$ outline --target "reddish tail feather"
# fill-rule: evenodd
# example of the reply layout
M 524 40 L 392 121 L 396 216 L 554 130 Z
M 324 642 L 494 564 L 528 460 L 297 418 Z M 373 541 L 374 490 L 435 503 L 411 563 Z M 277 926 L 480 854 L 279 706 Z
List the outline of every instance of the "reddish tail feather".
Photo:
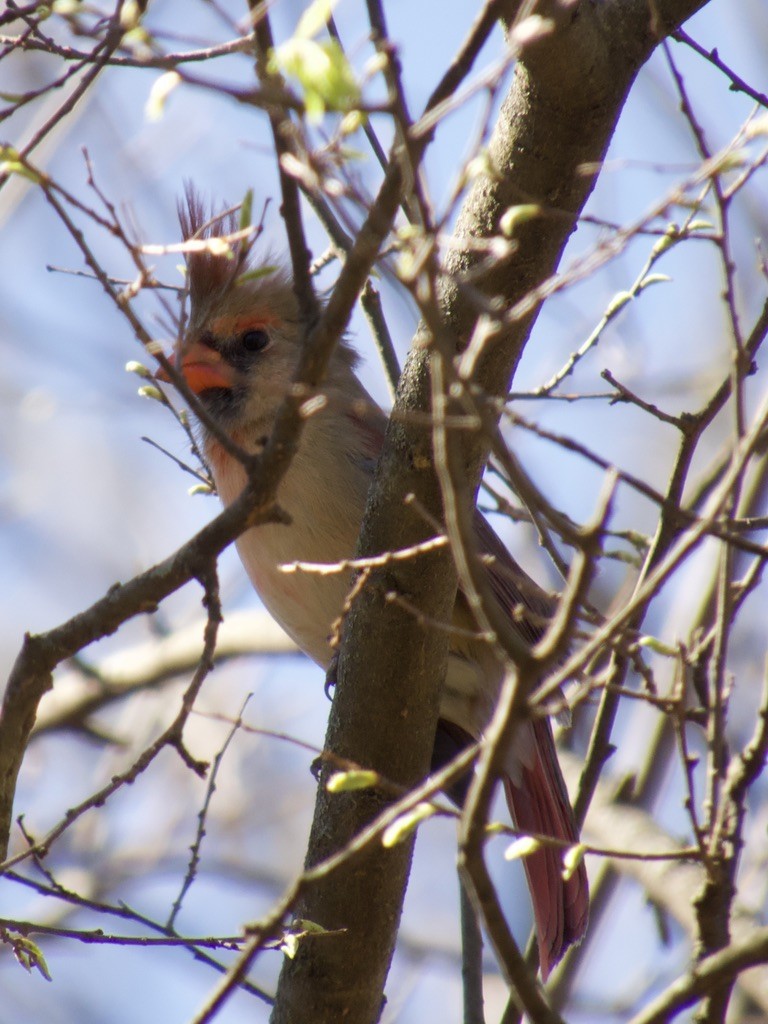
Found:
M 503 779 L 507 802 L 515 825 L 521 832 L 547 835 L 569 844 L 579 842 L 578 833 L 557 757 L 549 719 L 532 720 L 530 742 L 523 745 L 533 753 L 522 760 L 512 751 L 516 783 L 508 776 Z M 533 906 L 542 976 L 546 980 L 552 968 L 570 946 L 580 941 L 587 927 L 589 906 L 589 890 L 585 866 L 582 862 L 567 882 L 562 878 L 564 848 L 543 847 L 523 859 Z M 441 718 L 438 725 L 432 761 L 433 770 L 440 768 L 472 741 L 471 735 L 453 723 Z M 464 803 L 471 779 L 466 775 L 448 790 L 448 794 L 460 807 Z M 526 767 L 525 760 L 533 762 Z
M 588 919 L 589 895 L 586 870 L 583 861 L 566 882 L 562 877 L 564 849 L 544 847 L 525 857 L 524 863 L 533 905 L 542 977 L 546 980 L 551 969 L 562 956 L 569 946 L 580 941 L 586 929 Z M 516 826 L 521 832 L 547 835 L 570 844 L 579 842 L 578 832 L 558 762 L 550 725 L 546 718 L 533 721 L 535 760 L 532 767 L 522 766 L 520 782 L 516 786 L 509 777 L 503 780 L 509 808 Z

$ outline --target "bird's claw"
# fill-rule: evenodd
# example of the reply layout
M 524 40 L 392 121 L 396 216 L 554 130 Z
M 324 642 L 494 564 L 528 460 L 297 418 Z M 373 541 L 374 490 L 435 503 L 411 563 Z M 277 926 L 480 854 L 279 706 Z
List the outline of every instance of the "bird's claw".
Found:
M 324 685 L 324 692 L 327 699 L 332 701 L 332 691 L 337 682 L 338 654 L 334 653 L 328 668 Z

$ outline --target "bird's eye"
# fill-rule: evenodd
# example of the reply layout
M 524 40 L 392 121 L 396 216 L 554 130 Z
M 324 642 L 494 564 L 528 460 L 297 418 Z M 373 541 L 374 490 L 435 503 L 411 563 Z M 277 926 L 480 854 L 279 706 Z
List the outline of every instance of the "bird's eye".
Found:
M 269 343 L 270 339 L 268 333 L 263 329 L 251 329 L 243 333 L 241 337 L 241 344 L 244 349 L 251 353 L 256 353 L 262 351 Z

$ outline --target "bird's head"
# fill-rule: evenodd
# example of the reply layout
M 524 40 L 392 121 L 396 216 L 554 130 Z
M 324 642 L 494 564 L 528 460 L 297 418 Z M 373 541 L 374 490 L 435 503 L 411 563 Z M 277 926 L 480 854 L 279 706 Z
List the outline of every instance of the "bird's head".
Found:
M 290 279 L 285 269 L 266 258 L 261 265 L 251 258 L 246 244 L 235 242 L 227 248 L 207 248 L 186 253 L 189 312 L 186 327 L 174 351 L 173 362 L 210 413 L 225 429 L 242 428 L 250 435 L 253 429 L 268 434 L 278 408 L 291 383 L 306 335 Z M 185 241 L 211 240 L 236 233 L 237 225 L 233 217 L 209 217 L 196 194 L 189 188 L 179 211 L 182 231 Z M 339 364 L 351 369 L 355 357 L 343 340 L 336 357 Z M 168 380 L 162 370 L 157 377 Z
M 265 423 L 272 418 L 291 380 L 303 335 L 297 305 L 288 277 L 281 267 L 262 266 L 263 274 L 253 275 L 245 244 L 236 241 L 230 245 L 189 251 L 185 254 L 189 305 L 187 322 L 175 348 L 172 360 L 191 390 L 198 396 L 209 412 L 225 428 Z M 220 239 L 237 231 L 233 216 L 209 216 L 196 194 L 189 188 L 178 210 L 184 241 L 199 242 Z M 158 378 L 169 379 L 161 369 Z

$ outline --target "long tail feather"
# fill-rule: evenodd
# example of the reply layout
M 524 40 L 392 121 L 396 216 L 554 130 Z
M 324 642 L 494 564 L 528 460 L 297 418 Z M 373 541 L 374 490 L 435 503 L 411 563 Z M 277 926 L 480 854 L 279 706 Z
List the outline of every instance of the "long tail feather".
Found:
M 509 774 L 503 780 L 507 802 L 515 825 L 523 832 L 550 836 L 569 844 L 578 843 L 578 833 L 557 758 L 551 727 L 547 718 L 531 722 L 529 742 L 523 745 L 528 756 L 521 758 L 512 752 L 514 761 Z M 589 890 L 585 866 L 582 862 L 566 883 L 563 878 L 563 848 L 545 847 L 525 858 L 524 863 L 533 906 L 542 975 L 545 981 L 552 968 L 570 946 L 580 941 L 587 927 L 589 904 Z M 465 730 L 442 718 L 438 726 L 432 761 L 433 770 L 443 767 L 473 739 Z M 468 774 L 453 784 L 447 795 L 458 805 L 462 807 L 472 776 Z
M 563 849 L 543 847 L 525 858 L 524 863 L 533 905 L 542 974 L 544 979 L 569 946 L 579 942 L 583 936 L 588 922 L 589 894 L 586 870 L 583 861 L 566 882 L 563 878 Z M 570 844 L 578 843 L 578 833 L 558 762 L 549 720 L 538 719 L 533 722 L 535 756 L 532 765 L 519 767 L 515 782 L 509 777 L 504 779 L 506 798 L 516 827 L 523 832 L 547 835 Z

